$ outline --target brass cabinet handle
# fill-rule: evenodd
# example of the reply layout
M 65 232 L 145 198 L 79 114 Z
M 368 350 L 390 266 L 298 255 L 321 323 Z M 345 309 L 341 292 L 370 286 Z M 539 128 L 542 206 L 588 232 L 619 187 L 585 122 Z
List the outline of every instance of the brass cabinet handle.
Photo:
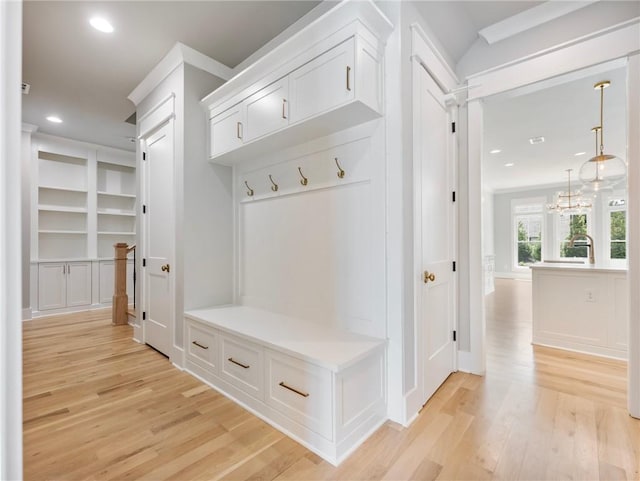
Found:
M 346 87 L 347 91 L 351 91 L 350 82 L 350 76 L 351 68 L 352 67 L 348 66 L 346 68 Z
M 229 360 L 228 361 L 245 369 L 251 368 L 250 367 L 250 365 L 246 365 L 239 362 L 235 360 L 231 357 L 227 359 Z
M 309 393 L 305 393 L 287 385 L 287 384 L 283 381 L 279 383 L 279 387 L 280 386 L 293 392 L 303 397 L 309 397 Z
M 201 348 L 203 349 L 207 349 L 210 347 L 201 344 L 196 341 L 192 341 L 192 344 L 196 345 L 196 346 Z
M 429 282 L 429 281 L 434 282 L 436 278 L 435 274 L 433 273 L 429 273 L 429 271 L 424 271 L 424 282 L 425 284 Z
M 238 121 L 237 124 L 237 137 L 238 139 L 242 139 L 242 132 L 241 134 L 242 123 Z
M 286 112 L 285 113 L 286 104 L 287 100 L 283 98 L 282 107 L 282 117 L 283 119 L 287 119 Z
M 161 266 L 161 271 L 169 273 L 170 271 L 170 265 L 168 264 L 164 264 L 166 265 Z

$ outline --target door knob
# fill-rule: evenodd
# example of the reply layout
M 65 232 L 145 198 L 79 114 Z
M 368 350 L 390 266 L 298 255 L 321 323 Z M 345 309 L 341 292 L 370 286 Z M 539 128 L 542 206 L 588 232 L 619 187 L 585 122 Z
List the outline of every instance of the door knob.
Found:
M 429 273 L 429 271 L 424 271 L 424 282 L 425 284 L 429 282 L 429 281 L 434 282 L 436 278 L 435 274 L 433 273 Z
M 170 271 L 170 265 L 168 264 L 164 265 L 162 265 L 161 268 L 162 271 L 165 272 L 169 273 Z

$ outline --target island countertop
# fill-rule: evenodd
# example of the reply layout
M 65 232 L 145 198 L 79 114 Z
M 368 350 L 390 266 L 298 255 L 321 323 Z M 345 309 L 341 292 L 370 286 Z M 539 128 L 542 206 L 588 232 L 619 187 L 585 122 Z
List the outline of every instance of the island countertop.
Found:
M 569 270 L 585 272 L 595 272 L 604 273 L 608 272 L 617 273 L 626 273 L 628 269 L 626 266 L 618 266 L 600 263 L 593 264 L 555 261 L 543 261 L 530 265 L 531 269 L 565 270 Z

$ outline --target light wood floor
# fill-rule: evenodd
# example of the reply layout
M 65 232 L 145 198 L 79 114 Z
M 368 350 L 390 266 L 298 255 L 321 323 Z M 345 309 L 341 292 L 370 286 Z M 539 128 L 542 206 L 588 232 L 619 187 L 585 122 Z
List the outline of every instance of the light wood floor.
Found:
M 626 369 L 623 363 L 530 346 L 530 283 L 499 280 L 497 292 L 489 297 L 487 334 L 488 346 L 488 372 L 484 378 L 457 372 L 441 387 L 409 429 L 388 422 L 337 469 L 190 376 L 173 368 L 165 358 L 149 348 L 131 341 L 131 327 L 110 325 L 110 314 L 103 311 L 39 319 L 24 324 L 24 446 L 25 480 L 109 479 L 114 480 L 211 480 L 215 479 L 260 480 L 431 480 L 555 480 L 640 480 L 640 421 L 628 417 L 625 408 Z

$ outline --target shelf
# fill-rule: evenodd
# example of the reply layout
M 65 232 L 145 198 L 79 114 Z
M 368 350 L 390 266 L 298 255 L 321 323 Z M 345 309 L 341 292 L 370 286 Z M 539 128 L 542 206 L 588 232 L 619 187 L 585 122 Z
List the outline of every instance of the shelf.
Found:
M 38 233 L 41 234 L 65 234 L 82 235 L 86 235 L 89 233 L 86 231 L 64 230 L 39 230 Z
M 137 234 L 134 232 L 124 232 L 106 231 L 100 231 L 99 230 L 98 235 L 119 235 L 134 236 Z
M 134 217 L 137 215 L 134 211 L 116 211 L 98 210 L 97 213 L 99 215 L 123 216 L 127 216 Z
M 127 161 L 108 160 L 97 160 L 98 165 L 99 164 L 104 164 L 108 166 L 116 166 L 121 167 L 135 171 L 136 167 L 135 164 L 127 163 Z
M 60 191 L 69 192 L 86 193 L 89 192 L 85 189 L 68 188 L 64 187 L 54 186 L 41 185 L 40 184 L 39 189 L 44 189 Z
M 86 208 L 78 207 L 70 207 L 50 205 L 39 205 L 38 208 L 39 211 L 57 212 L 76 213 L 88 213 L 88 210 Z
M 98 195 L 115 197 L 132 198 L 136 198 L 136 194 L 127 194 L 108 192 L 102 191 L 98 191 L 97 193 Z

